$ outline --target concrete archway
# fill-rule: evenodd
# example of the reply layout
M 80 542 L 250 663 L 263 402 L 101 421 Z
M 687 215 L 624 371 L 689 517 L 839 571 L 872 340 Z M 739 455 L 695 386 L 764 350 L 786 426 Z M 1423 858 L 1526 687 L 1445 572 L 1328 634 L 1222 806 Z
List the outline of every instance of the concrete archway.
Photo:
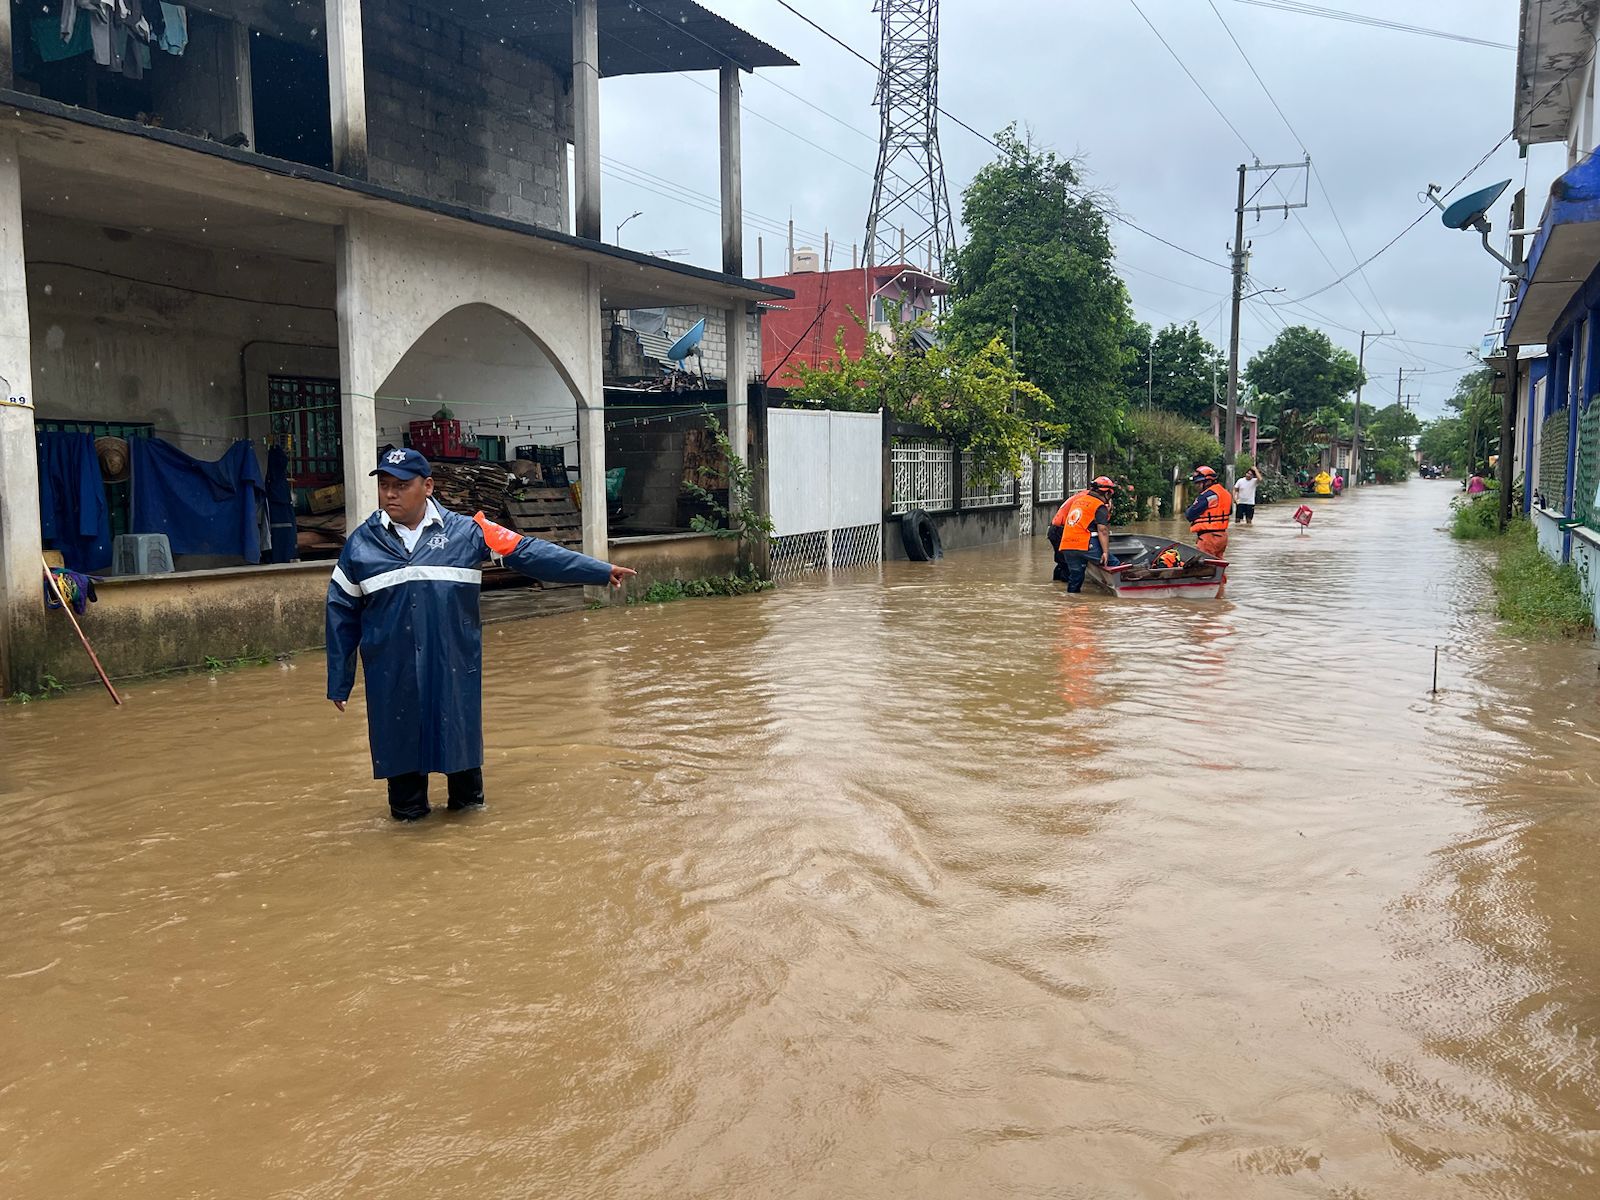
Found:
M 577 419 L 582 397 L 569 375 L 542 342 L 524 323 L 495 305 L 472 303 L 455 307 L 434 321 L 398 360 L 375 391 L 377 442 L 399 444 L 411 421 L 427 421 L 440 407 L 448 407 L 467 433 L 505 436 L 508 450 L 521 443 L 563 446 L 571 466 L 577 466 Z

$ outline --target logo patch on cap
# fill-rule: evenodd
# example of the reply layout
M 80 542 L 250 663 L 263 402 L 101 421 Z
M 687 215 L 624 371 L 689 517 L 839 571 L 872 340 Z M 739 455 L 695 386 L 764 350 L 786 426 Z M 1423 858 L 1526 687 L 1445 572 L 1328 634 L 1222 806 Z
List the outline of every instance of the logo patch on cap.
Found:
M 386 457 L 389 464 L 398 464 L 405 461 L 406 456 L 404 450 L 391 450 Z

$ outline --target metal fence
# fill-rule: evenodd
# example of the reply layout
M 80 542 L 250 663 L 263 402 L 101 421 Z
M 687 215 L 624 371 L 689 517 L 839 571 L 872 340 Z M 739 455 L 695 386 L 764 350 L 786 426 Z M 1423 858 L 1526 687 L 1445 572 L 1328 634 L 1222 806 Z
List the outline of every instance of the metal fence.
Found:
M 1003 472 L 997 479 L 986 485 L 978 485 L 971 482 L 973 471 L 973 461 L 970 453 L 962 453 L 962 475 L 963 479 L 962 508 L 973 508 L 1007 506 L 1014 503 L 1013 490 L 1016 478 L 1009 472 Z
M 1024 538 L 1032 536 L 1034 521 L 1034 504 L 1033 500 L 1035 463 L 1030 456 L 1023 459 L 1022 472 L 1017 482 L 1017 496 L 1019 504 L 1019 535 Z
M 1040 453 L 1037 460 L 1036 471 L 1039 501 L 1062 501 L 1065 496 L 1065 453 L 1059 450 L 1047 450 Z
M 867 525 L 773 537 L 771 544 L 771 564 L 774 577 L 778 579 L 792 578 L 812 572 L 876 565 L 883 560 L 883 523 L 875 522 Z
M 1083 452 L 1075 452 L 1066 454 L 1065 478 L 1066 492 L 1074 494 L 1087 488 L 1089 481 L 1089 455 Z
M 882 415 L 808 410 L 771 409 L 769 413 L 769 490 L 774 530 L 770 553 L 774 575 L 780 579 L 810 571 L 853 567 L 882 562 Z
M 1541 428 L 1538 488 L 1544 497 L 1546 506 L 1553 509 L 1563 509 L 1565 500 L 1566 465 L 1569 436 L 1567 407 L 1563 407 L 1545 419 Z
M 892 488 L 891 512 L 900 513 L 919 508 L 931 511 L 952 509 L 952 479 L 953 451 L 949 445 L 936 440 L 912 438 L 894 438 L 891 447 Z

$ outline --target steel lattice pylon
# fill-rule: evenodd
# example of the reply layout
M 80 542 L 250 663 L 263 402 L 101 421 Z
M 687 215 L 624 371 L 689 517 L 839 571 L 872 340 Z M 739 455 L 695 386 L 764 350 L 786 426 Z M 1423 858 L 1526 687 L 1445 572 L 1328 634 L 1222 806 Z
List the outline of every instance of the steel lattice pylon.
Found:
M 881 59 L 876 101 L 881 116 L 879 153 L 865 239 L 865 263 L 870 266 L 908 262 L 941 273 L 946 256 L 954 247 L 954 229 L 937 130 L 938 52 L 938 0 L 877 0 L 873 9 L 881 15 Z

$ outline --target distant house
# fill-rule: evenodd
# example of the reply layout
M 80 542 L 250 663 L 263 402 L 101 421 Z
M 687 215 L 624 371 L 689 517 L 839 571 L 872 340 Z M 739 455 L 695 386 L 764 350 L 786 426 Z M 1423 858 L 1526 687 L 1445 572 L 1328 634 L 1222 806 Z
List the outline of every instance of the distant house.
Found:
M 791 367 L 798 362 L 814 367 L 836 359 L 841 340 L 846 358 L 860 358 L 871 333 L 889 335 L 889 311 L 897 304 L 902 321 L 933 312 L 937 299 L 949 293 L 949 283 L 925 270 L 906 263 L 836 270 L 820 270 L 815 251 L 797 250 L 788 274 L 765 277 L 759 282 L 794 291 L 794 300 L 782 301 L 766 311 L 762 321 L 762 371 L 770 384 L 782 387 L 797 382 Z

